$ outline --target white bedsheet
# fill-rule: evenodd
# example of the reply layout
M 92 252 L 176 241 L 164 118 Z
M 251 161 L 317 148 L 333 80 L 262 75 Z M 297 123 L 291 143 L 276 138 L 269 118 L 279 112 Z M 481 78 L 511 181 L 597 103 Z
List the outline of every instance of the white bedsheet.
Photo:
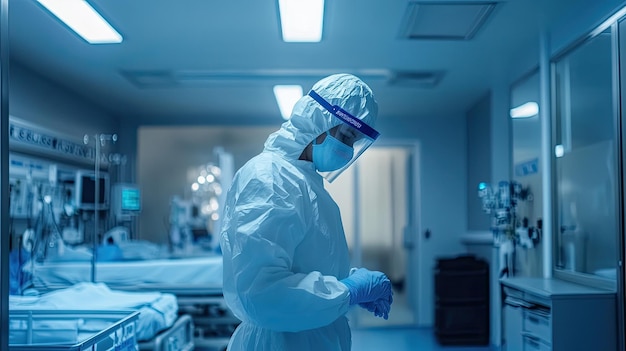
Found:
M 148 285 L 177 286 L 189 286 L 222 287 L 222 255 L 203 257 L 166 259 L 108 262 L 96 262 L 96 281 L 105 283 L 112 287 L 144 284 Z M 41 264 L 35 264 L 33 268 L 33 280 L 35 287 L 49 287 L 68 286 L 78 283 L 91 281 L 91 262 L 45 262 Z M 25 269 L 29 269 L 27 264 Z
M 168 328 L 173 325 L 177 318 L 178 304 L 175 296 L 169 293 L 149 292 L 125 292 L 110 290 L 104 283 L 80 283 L 71 287 L 47 293 L 40 296 L 20 296 L 10 295 L 9 300 L 9 310 L 136 310 L 140 312 L 137 323 L 137 340 L 149 340 L 160 331 Z M 65 330 L 68 326 L 49 326 L 50 329 L 59 328 Z

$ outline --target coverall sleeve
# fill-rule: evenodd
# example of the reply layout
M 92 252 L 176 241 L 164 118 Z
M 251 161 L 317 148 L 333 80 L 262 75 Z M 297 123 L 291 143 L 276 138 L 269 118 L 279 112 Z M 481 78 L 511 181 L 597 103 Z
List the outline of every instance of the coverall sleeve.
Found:
M 349 308 L 349 293 L 347 287 L 333 276 L 326 276 L 317 271 L 297 273 L 292 271 L 292 265 L 294 252 L 306 233 L 307 223 L 311 217 L 311 203 L 305 189 L 295 184 L 277 184 L 253 180 L 239 190 L 239 196 L 234 201 L 230 219 L 227 230 L 232 252 L 229 263 L 232 267 L 234 287 L 247 317 L 253 323 L 261 327 L 279 331 L 289 331 L 294 332 L 326 326 L 347 312 Z M 307 254 L 319 256 L 319 260 L 331 259 L 322 252 L 308 252 Z

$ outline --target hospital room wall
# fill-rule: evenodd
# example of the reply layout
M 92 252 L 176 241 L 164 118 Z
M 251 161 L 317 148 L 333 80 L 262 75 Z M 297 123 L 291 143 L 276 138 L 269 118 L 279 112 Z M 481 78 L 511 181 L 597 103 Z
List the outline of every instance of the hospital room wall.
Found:
M 478 196 L 478 184 L 481 182 L 491 182 L 491 170 L 492 166 L 491 153 L 492 146 L 491 139 L 490 117 L 491 115 L 491 95 L 489 94 L 477 102 L 467 113 L 467 136 L 468 140 L 467 147 L 468 171 L 467 184 L 467 208 L 468 212 L 467 223 L 467 231 L 482 231 L 489 230 L 490 224 L 490 218 L 482 209 L 482 203 Z
M 16 62 L 11 61 L 9 71 L 9 111 L 11 118 L 16 118 L 37 128 L 41 128 L 49 133 L 60 136 L 81 144 L 84 135 L 107 132 L 116 132 L 118 128 L 118 120 L 97 106 L 90 103 L 84 98 L 32 71 Z M 74 167 L 93 169 L 93 165 L 88 164 L 82 160 L 59 157 L 54 157 L 33 147 L 22 147 L 11 151 L 29 155 L 34 158 L 46 160 L 62 165 L 67 163 Z M 25 221 L 15 220 L 12 225 L 15 233 L 21 234 L 27 225 Z
M 434 269 L 437 258 L 455 256 L 465 251 L 459 240 L 466 229 L 467 215 L 466 197 L 467 169 L 466 144 L 466 119 L 464 115 L 453 115 L 416 120 L 404 120 L 380 119 L 377 125 L 381 132 L 381 138 L 392 140 L 418 140 L 420 153 L 419 158 L 419 198 L 415 200 L 420 212 L 417 225 L 416 251 L 419 267 L 408 267 L 407 274 L 411 274 L 413 279 L 417 284 L 417 321 L 420 326 L 432 326 L 434 321 Z
M 83 97 L 33 72 L 15 61 L 11 61 L 9 79 L 9 112 L 11 116 L 57 133 L 82 140 L 83 134 L 112 133 L 119 131 L 119 119 L 108 113 L 98 106 L 91 104 Z
M 10 102 L 9 107 L 11 116 L 65 136 L 73 138 L 80 142 L 85 134 L 93 135 L 97 133 L 109 134 L 114 133 L 118 135 L 118 140 L 114 146 L 108 146 L 108 150 L 112 152 L 118 152 L 127 157 L 126 165 L 121 168 L 121 181 L 128 182 L 134 182 L 136 177 L 135 164 L 137 137 L 137 125 L 129 119 L 120 118 L 91 103 L 87 99 L 32 71 L 19 63 L 12 61 L 10 65 L 9 98 Z M 117 179 L 119 168 L 111 168 L 112 179 Z

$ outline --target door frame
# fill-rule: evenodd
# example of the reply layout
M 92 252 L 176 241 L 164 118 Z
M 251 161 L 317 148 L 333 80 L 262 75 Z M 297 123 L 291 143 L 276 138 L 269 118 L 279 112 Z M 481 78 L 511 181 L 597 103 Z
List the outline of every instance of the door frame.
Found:
M 412 308 L 412 312 L 415 318 L 414 323 L 416 326 L 423 323 L 419 319 L 418 309 L 429 308 L 423 304 L 425 300 L 423 297 L 424 292 L 423 285 L 419 278 L 421 274 L 421 267 L 423 267 L 422 256 L 419 252 L 423 246 L 421 232 L 421 168 L 421 150 L 420 141 L 413 139 L 383 139 L 378 141 L 370 147 L 375 148 L 398 147 L 406 149 L 409 153 L 408 184 L 410 195 L 407 200 L 408 204 L 411 209 L 407 212 L 408 217 L 407 226 L 404 232 L 404 242 L 407 253 L 406 273 L 407 277 L 406 285 L 407 301 Z M 360 229 L 357 224 L 360 220 L 360 211 L 355 210 L 355 238 L 355 249 L 361 251 L 360 234 Z M 355 203 L 359 206 L 358 191 L 355 191 Z M 354 186 L 358 188 L 358 176 Z

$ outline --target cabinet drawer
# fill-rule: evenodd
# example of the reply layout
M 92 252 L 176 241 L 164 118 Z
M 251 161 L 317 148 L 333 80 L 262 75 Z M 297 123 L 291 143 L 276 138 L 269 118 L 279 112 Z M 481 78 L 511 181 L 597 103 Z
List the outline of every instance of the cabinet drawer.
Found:
M 523 315 L 523 329 L 524 331 L 544 340 L 546 342 L 551 344 L 552 337 L 551 318 L 549 312 L 539 310 L 525 309 Z
M 524 335 L 523 339 L 523 351 L 550 351 L 552 350 L 551 346 L 547 344 L 542 340 L 533 336 L 528 335 Z

